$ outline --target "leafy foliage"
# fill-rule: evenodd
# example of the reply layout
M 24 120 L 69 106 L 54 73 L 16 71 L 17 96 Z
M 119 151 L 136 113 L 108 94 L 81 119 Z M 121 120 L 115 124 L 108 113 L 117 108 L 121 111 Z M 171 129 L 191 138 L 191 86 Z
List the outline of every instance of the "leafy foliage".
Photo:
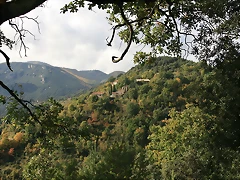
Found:
M 11 50 L 12 48 L 12 47 L 14 43 L 15 42 L 11 40 L 6 37 L 2 31 L 0 31 L 0 47 L 2 47 L 4 45 L 10 48 Z
M 0 142 L 1 170 L 2 178 L 35 179 L 210 179 L 238 179 L 239 169 L 239 134 L 238 125 L 239 119 L 238 115 L 239 99 L 238 76 L 229 76 L 226 71 L 214 68 L 202 62 L 196 63 L 182 59 L 164 57 L 160 57 L 154 63 L 144 66 L 138 65 L 125 74 L 118 77 L 115 86 L 117 92 L 127 87 L 125 93 L 114 97 L 110 96 L 109 91 L 112 87 L 112 82 L 107 82 L 92 90 L 92 92 L 106 92 L 101 97 L 87 92 L 62 104 L 52 99 L 35 107 L 33 110 L 42 125 L 37 123 L 15 101 L 7 101 L 9 111 L 2 120 Z M 149 81 L 136 81 L 136 79 L 145 79 L 149 77 Z
M 177 56 L 192 54 L 196 55 L 199 60 L 207 60 L 213 65 L 220 63 L 228 57 L 233 55 L 238 58 L 239 54 L 239 18 L 240 10 L 239 3 L 235 0 L 204 0 L 196 1 L 176 0 L 170 1 L 166 0 L 162 1 L 157 0 L 145 1 L 144 0 L 138 1 L 133 0 L 127 1 L 91 1 L 87 4 L 84 0 L 75 0 L 66 5 L 62 9 L 63 14 L 68 11 L 73 12 L 77 12 L 81 7 L 88 6 L 89 10 L 96 6 L 101 9 L 105 9 L 109 14 L 108 21 L 114 27 L 113 36 L 114 37 L 115 30 L 120 30 L 118 34 L 123 41 L 129 43 L 130 34 L 133 33 L 131 40 L 138 44 L 142 44 L 150 46 L 152 49 L 150 53 L 142 52 L 137 52 L 135 56 L 134 61 L 138 63 L 148 63 L 154 61 L 154 60 L 158 54 L 165 53 Z M 134 32 L 130 32 L 130 30 L 126 29 L 127 23 L 131 25 Z M 127 22 L 123 16 L 123 13 L 129 16 Z M 111 44 L 112 39 L 109 43 Z

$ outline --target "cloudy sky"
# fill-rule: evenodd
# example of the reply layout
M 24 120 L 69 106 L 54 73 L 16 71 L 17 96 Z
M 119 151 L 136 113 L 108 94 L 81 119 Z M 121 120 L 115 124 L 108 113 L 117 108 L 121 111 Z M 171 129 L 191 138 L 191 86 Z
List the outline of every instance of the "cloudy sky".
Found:
M 77 13 L 73 14 L 69 13 L 64 14 L 60 14 L 60 8 L 70 0 L 50 0 L 45 4 L 45 8 L 38 8 L 29 13 L 28 16 L 34 18 L 38 16 L 38 19 L 40 27 L 40 34 L 38 31 L 37 25 L 29 20 L 25 20 L 24 26 L 34 34 L 36 39 L 29 35 L 26 37 L 25 42 L 29 48 L 27 51 L 27 57 L 24 57 L 24 51 L 21 52 L 22 56 L 21 58 L 19 54 L 19 46 L 14 47 L 11 51 L 6 48 L 2 49 L 11 57 L 10 61 L 26 62 L 29 61 L 41 61 L 56 66 L 72 68 L 79 70 L 88 70 L 97 69 L 107 73 L 117 70 L 127 71 L 134 66 L 133 60 L 133 55 L 137 50 L 143 48 L 135 45 L 133 45 L 128 53 L 125 57 L 124 60 L 116 64 L 111 62 L 111 55 L 120 56 L 126 46 L 126 45 L 116 38 L 113 43 L 111 48 L 106 45 L 106 38 L 111 36 L 111 28 L 106 19 L 107 14 L 103 11 L 96 9 L 93 12 L 86 9 L 82 9 Z M 14 36 L 14 32 L 6 22 L 1 28 L 6 35 L 12 38 Z M 0 62 L 5 62 L 4 58 L 0 56 Z

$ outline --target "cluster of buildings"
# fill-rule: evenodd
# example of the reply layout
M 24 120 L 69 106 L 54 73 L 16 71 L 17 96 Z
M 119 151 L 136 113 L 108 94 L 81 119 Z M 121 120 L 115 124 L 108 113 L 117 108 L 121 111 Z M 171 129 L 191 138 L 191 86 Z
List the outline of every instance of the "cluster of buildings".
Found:
M 126 85 L 124 86 L 120 89 L 119 89 L 116 91 L 112 91 L 110 96 L 111 98 L 115 98 L 123 95 L 129 90 L 129 87 Z M 107 94 L 104 92 L 94 92 L 90 95 L 95 95 L 99 97 L 100 98 L 104 96 L 105 95 Z M 136 79 L 136 82 L 148 82 L 151 80 L 147 79 Z M 118 80 L 115 81 L 111 83 L 112 87 L 112 88 L 118 84 Z

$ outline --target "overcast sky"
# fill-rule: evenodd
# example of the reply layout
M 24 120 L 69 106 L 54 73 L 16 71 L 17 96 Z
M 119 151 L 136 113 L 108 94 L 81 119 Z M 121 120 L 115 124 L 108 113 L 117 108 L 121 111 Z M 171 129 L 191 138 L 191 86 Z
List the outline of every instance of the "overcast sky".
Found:
M 125 57 L 124 60 L 116 64 L 111 62 L 111 58 L 113 55 L 120 56 L 126 46 L 126 45 L 116 38 L 113 43 L 111 48 L 106 45 L 106 38 L 111 36 L 111 28 L 106 19 L 107 14 L 103 11 L 94 8 L 94 12 L 86 9 L 82 9 L 77 13 L 73 13 L 60 14 L 60 8 L 64 6 L 65 3 L 70 2 L 65 0 L 60 1 L 58 0 L 50 0 L 45 4 L 45 8 L 38 8 L 29 13 L 28 16 L 33 18 L 38 16 L 38 19 L 41 33 L 39 35 L 37 25 L 27 19 L 24 25 L 26 29 L 29 29 L 36 36 L 36 40 L 29 34 L 24 41 L 29 48 L 27 52 L 27 57 L 24 57 L 24 53 L 22 50 L 22 59 L 19 54 L 19 47 L 14 47 L 12 51 L 5 48 L 2 49 L 10 56 L 12 62 L 16 61 L 20 62 L 35 61 L 41 61 L 56 66 L 72 68 L 79 70 L 90 70 L 97 69 L 107 73 L 117 70 L 127 71 L 134 66 L 133 59 L 133 54 L 142 47 L 133 45 L 128 53 Z M 6 35 L 12 38 L 15 35 L 13 31 L 9 26 L 7 22 L 1 28 Z M 5 62 L 4 58 L 0 55 L 0 62 Z

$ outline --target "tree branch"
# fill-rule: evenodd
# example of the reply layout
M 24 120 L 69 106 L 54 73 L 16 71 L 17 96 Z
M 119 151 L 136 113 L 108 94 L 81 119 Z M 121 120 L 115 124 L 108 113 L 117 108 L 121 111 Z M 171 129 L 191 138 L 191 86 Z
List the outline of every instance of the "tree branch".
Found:
M 127 46 L 121 56 L 121 57 L 112 56 L 112 62 L 115 63 L 116 63 L 122 60 L 128 51 L 131 45 L 133 37 L 133 33 L 134 33 L 132 25 L 128 20 L 125 15 L 121 4 L 119 7 L 121 15 L 125 23 L 128 27 L 130 35 L 129 36 L 129 40 Z
M 18 17 L 27 13 L 44 3 L 47 0 L 16 0 L 12 1 L 0 4 L 0 25 L 6 21 L 16 17 Z
M 6 60 L 7 65 L 10 70 L 13 71 L 11 68 L 10 63 L 9 59 L 10 61 L 10 59 L 5 52 L 3 52 L 0 48 L 0 53 L 3 55 Z
M 6 21 L 16 17 L 18 17 L 27 13 L 36 8 L 48 0 L 12 0 L 12 1 L 0 4 L 0 25 Z M 136 0 L 87 0 L 93 4 L 99 4 L 97 5 L 106 4 L 117 4 L 127 2 L 139 2 Z M 157 1 L 155 0 L 146 0 L 146 3 L 153 2 Z
M 131 45 L 133 39 L 133 35 L 134 31 L 132 25 L 133 23 L 140 22 L 151 17 L 153 15 L 155 6 L 151 9 L 151 11 L 148 16 L 143 17 L 132 21 L 129 21 L 126 17 L 123 10 L 121 5 L 119 6 L 121 15 L 124 21 L 124 23 L 123 24 L 119 24 L 113 27 L 113 31 L 112 36 L 110 40 L 107 44 L 109 46 L 111 46 L 111 44 L 113 40 L 115 35 L 116 29 L 125 25 L 127 25 L 129 30 L 130 35 L 129 36 L 129 40 L 126 48 L 122 54 L 121 57 L 112 56 L 112 62 L 116 63 L 123 59 L 124 55 L 125 56 L 129 49 Z
M 127 25 L 126 20 L 124 23 L 115 25 L 112 29 L 113 29 L 112 37 L 111 37 L 110 41 L 107 41 L 108 38 L 106 39 L 108 47 L 109 45 L 110 47 L 115 35 L 116 29 L 121 27 Z M 131 24 L 143 21 L 143 20 L 148 19 L 153 15 L 155 6 L 151 9 L 151 11 L 148 16 L 143 17 L 135 20 L 129 21 L 129 24 Z M 121 12 L 121 17 L 123 13 L 124 12 Z
M 42 124 L 37 118 L 26 104 L 24 104 L 24 101 L 19 98 L 10 88 L 1 81 L 0 82 L 0 86 L 1 86 L 16 100 L 18 100 L 16 101 L 20 104 L 28 111 L 32 118 L 42 126 Z

